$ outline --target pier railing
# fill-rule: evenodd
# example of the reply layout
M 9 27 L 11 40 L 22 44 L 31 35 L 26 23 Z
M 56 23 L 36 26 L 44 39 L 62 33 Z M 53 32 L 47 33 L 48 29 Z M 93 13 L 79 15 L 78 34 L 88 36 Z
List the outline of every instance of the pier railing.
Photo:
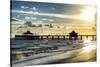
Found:
M 69 39 L 69 35 L 39 35 L 40 37 L 40 39 Z M 79 39 L 83 40 L 84 38 L 89 39 L 89 38 L 93 40 L 96 40 L 96 35 L 78 35 L 78 39 Z
M 37 39 L 35 40 L 42 39 L 40 40 L 45 39 L 53 39 L 51 40 L 56 39 L 70 39 L 70 35 L 29 35 L 25 36 L 16 36 L 15 39 L 16 39 L 25 40 L 23 39 L 29 40 L 31 40 L 34 39 L 32 40 Z M 90 38 L 92 40 L 96 40 L 96 35 L 79 35 L 78 34 L 77 39 L 83 40 L 85 37 L 85 39 L 89 39 Z

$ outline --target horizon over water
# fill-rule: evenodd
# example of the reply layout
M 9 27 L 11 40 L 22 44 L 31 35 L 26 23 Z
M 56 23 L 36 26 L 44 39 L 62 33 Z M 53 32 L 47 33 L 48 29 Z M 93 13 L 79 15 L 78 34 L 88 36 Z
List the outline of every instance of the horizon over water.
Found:
M 42 54 L 46 52 L 40 52 L 45 49 L 41 49 L 41 51 L 36 53 L 35 54 L 33 50 L 33 48 L 39 48 L 48 47 L 48 46 L 50 47 L 53 46 L 51 47 L 60 46 L 59 48 L 61 50 L 57 52 L 65 51 L 67 48 L 69 52 L 71 47 L 72 49 L 73 47 L 73 51 L 75 47 L 75 49 L 78 48 L 79 49 L 83 47 L 83 45 L 91 44 L 92 43 L 94 45 L 96 45 L 96 40 L 92 40 L 91 38 L 86 39 L 84 36 L 83 40 L 75 40 L 61 39 L 52 39 L 54 40 L 50 39 L 36 40 L 19 40 L 11 39 L 11 43 L 12 55 L 12 61 L 13 63 L 17 61 L 19 59 L 16 59 L 16 55 L 12 52 L 18 52 L 16 53 L 20 52 L 19 53 L 24 51 L 31 51 L 34 53 L 29 54 L 22 55 L 24 59 L 25 56 L 26 58 L 32 56 L 34 57 L 34 55 Z M 51 50 L 50 48 L 51 52 L 53 50 L 57 50 L 59 49 L 53 49 Z M 50 53 L 50 51 L 49 53 L 47 49 L 47 53 L 46 51 L 47 54 Z M 32 48 L 30 49 L 28 50 L 28 48 Z M 20 60 L 24 60 L 22 59 L 20 58 Z M 94 58 L 93 58 L 93 59 L 97 60 Z M 56 53 L 55 51 L 53 52 Z M 57 62 L 58 63 L 61 61 Z M 68 48 L 69 46 L 69 50 Z M 66 62 L 68 62 L 67 60 Z M 91 47 L 90 48 L 91 50 Z
M 12 31 L 11 38 L 14 38 L 15 35 L 22 35 L 23 33 L 26 32 L 27 30 L 31 31 L 31 33 L 33 33 L 33 35 L 69 35 L 69 33 L 74 30 L 76 33 L 78 33 L 78 35 L 96 35 L 96 31 L 92 29 L 64 29 L 62 28 L 62 29 L 54 29 L 54 28 L 52 28 L 50 29 L 50 28 L 37 28 L 37 27 L 36 28 L 32 28 L 30 27 L 28 29 L 21 28 L 21 29 L 16 30 L 14 28 L 12 28 L 13 33 Z M 15 30 L 14 32 L 13 30 Z M 49 32 L 47 33 L 47 32 Z M 17 28 L 16 28 L 17 29 Z

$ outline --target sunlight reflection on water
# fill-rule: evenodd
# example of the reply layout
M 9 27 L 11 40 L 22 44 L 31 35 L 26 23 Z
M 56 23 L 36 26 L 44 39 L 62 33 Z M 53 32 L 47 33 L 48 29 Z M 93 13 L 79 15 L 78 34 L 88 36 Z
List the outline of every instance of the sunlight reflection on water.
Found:
M 94 40 L 93 42 L 91 38 L 86 39 L 88 38 L 84 38 L 84 40 L 72 40 L 74 41 L 70 40 L 72 41 L 68 40 L 46 40 L 47 43 L 46 44 L 49 45 L 60 45 L 58 44 L 63 45 L 61 44 L 69 45 L 67 44 L 74 46 L 76 46 L 76 48 L 78 44 L 81 45 L 85 46 L 83 47 L 83 51 L 88 52 L 97 47 L 95 46 L 94 42 L 93 44 Z M 21 41 L 20 40 L 18 41 L 17 41 L 12 42 L 16 44 L 16 46 L 20 46 L 19 47 L 23 45 L 24 48 L 28 47 L 27 48 L 29 47 L 27 46 L 31 46 L 31 48 L 33 44 L 34 47 L 34 44 L 41 44 L 42 43 L 43 45 L 44 43 L 45 45 L 44 40 L 33 40 L 23 41 L 25 40 Z M 24 57 L 23 53 L 21 56 L 21 53 L 18 57 L 18 58 L 21 57 L 22 59 L 22 55 Z M 79 44 L 80 41 L 81 44 Z M 16 57 L 12 58 L 15 59 L 15 58 Z M 21 50 L 16 50 L 19 51 Z M 29 45 L 30 43 L 31 45 Z M 21 49 L 23 49 L 22 47 Z M 13 50 L 15 50 L 14 48 Z M 16 42 L 17 43 L 15 43 L 15 42 Z M 72 44 L 72 42 L 73 42 L 73 43 Z M 25 45 L 26 45 L 26 46 L 25 47 Z M 35 45 L 35 46 L 36 46 L 37 45 Z M 38 46 L 39 46 L 40 45 L 38 45 Z
M 95 42 L 91 41 L 91 39 L 85 39 L 83 44 L 84 44 L 85 47 L 82 49 L 86 52 L 88 52 L 96 48 L 96 46 Z

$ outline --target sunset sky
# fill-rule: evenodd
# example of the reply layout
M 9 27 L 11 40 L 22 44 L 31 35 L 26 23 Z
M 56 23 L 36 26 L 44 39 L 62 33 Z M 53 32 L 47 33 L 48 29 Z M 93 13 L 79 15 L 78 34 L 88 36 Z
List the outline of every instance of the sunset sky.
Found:
M 81 5 L 65 4 L 49 3 L 32 2 L 21 1 L 12 1 L 12 9 L 11 7 L 12 18 L 17 20 L 20 21 L 18 20 L 25 21 L 32 21 L 34 24 L 34 22 L 37 23 L 58 23 L 56 24 L 61 23 L 65 23 L 63 24 L 67 23 L 65 24 L 70 23 L 78 23 L 76 22 L 82 23 L 86 22 L 86 23 L 90 22 L 94 22 L 95 20 L 95 16 L 96 10 L 95 6 L 85 5 Z
M 96 24 L 95 20 L 96 22 L 96 6 L 92 5 L 87 5 L 71 4 L 67 4 L 55 3 L 51 3 L 37 2 L 21 1 L 12 0 L 11 3 L 11 17 L 12 27 L 14 27 L 14 28 L 18 25 L 25 23 L 26 21 L 30 21 L 34 24 L 53 24 L 61 26 L 62 25 L 63 27 L 63 25 L 67 27 L 73 27 L 74 24 L 74 27 L 79 27 L 79 29 L 87 27 L 92 27 Z

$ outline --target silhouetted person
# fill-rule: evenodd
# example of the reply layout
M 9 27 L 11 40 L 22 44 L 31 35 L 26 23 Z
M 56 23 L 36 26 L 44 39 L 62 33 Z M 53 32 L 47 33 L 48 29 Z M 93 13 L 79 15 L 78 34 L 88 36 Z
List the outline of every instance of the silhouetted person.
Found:
M 73 40 L 77 39 L 78 36 L 76 32 L 75 31 L 71 31 L 73 32 L 69 33 L 69 39 L 72 39 L 70 40 L 75 39 Z

